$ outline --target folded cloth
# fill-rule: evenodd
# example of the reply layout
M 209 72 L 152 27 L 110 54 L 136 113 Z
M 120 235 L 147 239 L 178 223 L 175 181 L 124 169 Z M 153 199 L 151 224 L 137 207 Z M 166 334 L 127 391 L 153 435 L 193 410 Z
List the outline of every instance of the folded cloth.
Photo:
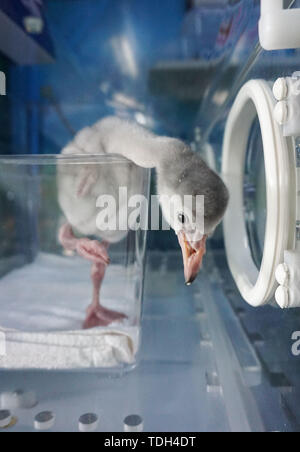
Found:
M 41 333 L 26 333 L 0 328 L 0 335 L 5 341 L 5 356 L 0 356 L 0 368 L 11 369 L 65 369 L 72 369 L 113 367 L 123 364 L 130 364 L 134 363 L 139 341 L 139 329 L 136 327 L 128 327 L 124 328 L 97 328 L 85 331 L 80 331 Z

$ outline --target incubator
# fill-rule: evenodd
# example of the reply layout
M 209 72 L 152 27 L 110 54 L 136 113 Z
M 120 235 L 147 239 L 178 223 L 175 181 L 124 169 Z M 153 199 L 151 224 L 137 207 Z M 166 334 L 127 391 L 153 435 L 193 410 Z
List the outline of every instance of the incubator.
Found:
M 272 432 L 291 432 L 300 430 L 300 400 L 299 193 L 300 42 L 298 38 L 300 2 L 291 0 L 108 0 L 31 0 L 0 0 L 0 432 L 40 431 L 97 432 L 209 432 L 213 431 Z M 156 191 L 155 172 L 137 165 L 118 154 L 89 153 L 88 128 L 109 115 L 134 122 L 156 134 L 183 140 L 221 175 L 231 194 L 224 220 L 208 240 L 202 269 L 192 285 L 185 286 L 182 257 L 175 231 L 151 230 L 152 209 L 143 214 L 144 228 L 125 228 L 118 237 L 98 232 L 100 198 L 127 188 L 129 196 L 142 196 L 147 202 Z M 118 221 L 122 216 L 121 201 L 116 207 Z M 292 25 L 286 34 L 282 28 L 287 22 Z M 134 210 L 139 221 L 141 211 Z

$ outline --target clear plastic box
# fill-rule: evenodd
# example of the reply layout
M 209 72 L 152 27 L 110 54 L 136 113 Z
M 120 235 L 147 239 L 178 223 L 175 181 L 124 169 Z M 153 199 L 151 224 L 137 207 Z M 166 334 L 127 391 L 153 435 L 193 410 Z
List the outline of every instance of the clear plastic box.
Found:
M 28 156 L 0 157 L 0 331 L 3 344 L 0 365 L 1 369 L 77 369 L 88 368 L 125 370 L 134 367 L 139 346 L 146 242 L 146 228 L 109 231 L 110 243 L 106 245 L 110 263 L 104 266 L 105 274 L 100 292 L 100 304 L 107 309 L 124 314 L 124 317 L 110 323 L 83 328 L 87 318 L 86 310 L 92 301 L 93 287 L 91 276 L 92 260 L 79 254 L 76 249 L 65 249 L 60 238 L 63 225 L 69 225 L 76 240 L 87 238 L 97 244 L 103 243 L 103 238 L 107 241 L 107 234 L 97 228 L 97 217 L 100 211 L 99 196 L 113 196 L 125 187 L 129 197 L 137 195 L 149 199 L 150 170 L 143 169 L 120 157 L 111 155 L 89 156 Z M 116 201 L 117 220 L 130 215 L 130 207 L 126 214 L 124 199 Z

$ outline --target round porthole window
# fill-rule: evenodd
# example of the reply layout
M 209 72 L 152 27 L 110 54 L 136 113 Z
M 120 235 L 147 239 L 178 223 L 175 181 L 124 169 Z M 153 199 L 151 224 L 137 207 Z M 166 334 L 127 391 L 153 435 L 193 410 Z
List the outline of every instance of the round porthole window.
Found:
M 223 149 L 222 169 L 223 177 L 230 191 L 230 202 L 224 221 L 224 232 L 226 252 L 230 269 L 242 296 L 250 305 L 257 306 L 265 304 L 273 297 L 277 285 L 275 277 L 276 268 L 282 262 L 284 250 L 293 247 L 295 232 L 295 205 L 296 201 L 295 164 L 294 148 L 292 139 L 283 137 L 281 128 L 272 117 L 275 101 L 268 83 L 262 80 L 252 80 L 243 86 L 234 103 L 228 118 L 225 130 Z

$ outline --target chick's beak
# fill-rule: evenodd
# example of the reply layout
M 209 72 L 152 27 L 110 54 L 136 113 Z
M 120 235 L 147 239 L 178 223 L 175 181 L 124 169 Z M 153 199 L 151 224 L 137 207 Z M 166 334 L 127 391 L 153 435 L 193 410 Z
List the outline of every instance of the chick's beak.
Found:
M 190 285 L 195 280 L 200 269 L 202 264 L 203 257 L 206 252 L 206 243 L 207 237 L 205 234 L 200 241 L 194 242 L 189 242 L 183 230 L 178 233 L 178 239 L 182 250 L 184 267 L 184 273 L 186 285 Z

